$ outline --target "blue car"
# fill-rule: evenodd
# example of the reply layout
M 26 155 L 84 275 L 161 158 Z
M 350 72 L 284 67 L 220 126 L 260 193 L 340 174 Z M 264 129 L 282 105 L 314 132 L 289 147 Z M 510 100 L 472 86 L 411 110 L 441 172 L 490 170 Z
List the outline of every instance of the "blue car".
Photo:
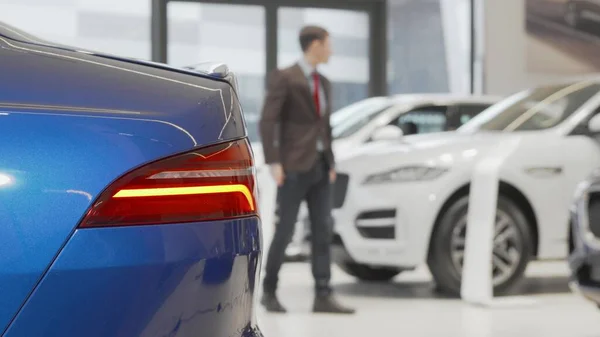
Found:
M 237 95 L 236 79 L 223 64 L 202 64 L 186 69 L 101 54 L 45 42 L 5 24 L 0 24 L 0 337 L 257 337 L 262 335 L 256 324 L 254 305 L 260 267 L 262 243 L 260 223 L 257 211 L 254 161 Z
M 586 298 L 600 307 L 600 170 L 597 170 L 592 176 L 578 186 L 574 202 L 571 208 L 571 221 L 570 250 L 569 263 L 571 271 L 571 286 L 575 291 L 580 293 Z

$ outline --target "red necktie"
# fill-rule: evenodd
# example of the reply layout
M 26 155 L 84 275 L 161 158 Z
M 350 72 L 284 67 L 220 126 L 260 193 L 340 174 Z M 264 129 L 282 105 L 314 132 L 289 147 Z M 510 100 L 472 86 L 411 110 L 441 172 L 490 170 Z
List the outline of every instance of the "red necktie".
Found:
M 320 77 L 318 73 L 313 71 L 312 75 L 313 79 L 313 97 L 317 113 L 317 114 L 320 118 L 321 114 L 320 107 L 321 109 L 320 100 Z

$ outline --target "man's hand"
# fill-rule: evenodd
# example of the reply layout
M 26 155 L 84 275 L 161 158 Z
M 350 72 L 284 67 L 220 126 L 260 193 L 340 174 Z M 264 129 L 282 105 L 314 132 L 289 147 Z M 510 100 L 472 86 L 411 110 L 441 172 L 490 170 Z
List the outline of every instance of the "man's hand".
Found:
M 329 174 L 330 182 L 333 183 L 335 182 L 337 175 L 335 169 L 330 169 Z
M 285 179 L 285 175 L 281 164 L 273 164 L 270 166 L 271 170 L 271 174 L 273 178 L 277 184 L 280 188 L 283 184 Z

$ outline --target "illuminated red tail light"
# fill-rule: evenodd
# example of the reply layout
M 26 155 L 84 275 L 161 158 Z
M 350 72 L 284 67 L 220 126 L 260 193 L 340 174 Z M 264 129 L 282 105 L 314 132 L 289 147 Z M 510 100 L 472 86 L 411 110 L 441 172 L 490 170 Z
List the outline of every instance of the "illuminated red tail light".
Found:
M 189 222 L 226 219 L 257 215 L 255 175 L 250 147 L 246 139 L 233 142 L 221 144 L 200 149 L 153 163 L 132 171 L 116 181 L 98 198 L 80 225 L 84 228 L 95 227 L 144 225 Z

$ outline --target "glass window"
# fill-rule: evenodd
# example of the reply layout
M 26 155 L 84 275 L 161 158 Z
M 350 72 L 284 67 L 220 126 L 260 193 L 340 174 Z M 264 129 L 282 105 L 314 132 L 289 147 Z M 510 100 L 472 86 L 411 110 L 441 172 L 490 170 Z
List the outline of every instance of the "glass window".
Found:
M 260 116 L 257 114 L 246 114 L 246 122 L 248 137 L 251 143 L 259 142 L 260 140 L 259 127 Z
M 464 103 L 453 107 L 452 111 L 449 115 L 448 120 L 448 125 L 447 130 L 455 130 L 469 121 L 483 111 L 488 108 L 491 104 L 482 104 L 468 103 Z
M 401 115 L 389 124 L 395 125 L 401 128 L 405 135 L 440 132 L 445 130 L 447 116 L 446 115 L 447 107 L 442 107 L 436 106 L 434 107 L 422 107 Z
M 115 55 L 147 60 L 151 58 L 150 24 L 151 20 L 151 1 L 144 0 L 28 0 L 0 0 L 0 22 L 16 27 L 28 33 L 46 41 L 65 46 L 75 46 L 79 49 L 96 51 Z
M 388 49 L 388 91 L 392 93 L 438 93 L 450 91 L 450 76 L 449 71 L 450 65 L 457 67 L 458 65 L 448 63 L 449 52 L 455 52 L 457 45 L 456 39 L 451 38 L 459 36 L 457 32 L 445 30 L 445 18 L 454 19 L 452 14 L 443 19 L 441 2 L 449 2 L 445 0 L 405 0 L 403 1 L 388 1 L 388 34 L 389 38 Z M 455 59 L 466 60 L 460 53 Z M 455 24 L 448 27 L 455 28 Z M 455 91 L 461 91 L 458 87 Z
M 460 125 L 462 125 L 468 122 L 474 116 L 467 114 L 461 114 L 459 119 Z
M 491 104 L 462 104 L 458 106 L 458 110 L 462 121 L 463 117 L 471 119 L 470 118 L 474 117 L 480 113 L 484 110 L 488 108 Z
M 589 82 L 580 82 L 570 84 L 547 86 L 523 91 L 513 95 L 486 110 L 459 129 L 463 132 L 472 132 L 477 130 L 500 131 L 528 131 L 545 129 L 557 126 L 572 115 L 582 105 L 600 91 L 600 84 Z
M 332 127 L 332 135 L 334 139 L 342 138 L 350 136 L 358 131 L 378 116 L 384 111 L 390 108 L 393 104 L 388 98 L 382 97 L 376 97 L 357 102 L 333 113 L 330 120 Z
M 252 142 L 259 141 L 257 122 L 261 112 L 264 95 L 266 52 L 265 35 L 265 11 L 262 6 L 196 3 L 172 1 L 168 3 L 168 63 L 177 67 L 185 66 L 207 61 L 217 61 L 226 63 L 237 76 L 239 89 L 239 97 L 247 123 L 249 137 Z
M 325 27 L 329 31 L 333 55 L 327 64 L 320 66 L 320 71 L 332 82 L 332 95 L 330 103 L 333 111 L 368 97 L 369 69 L 369 16 L 367 12 L 333 9 L 283 7 L 278 10 L 278 68 L 289 67 L 298 61 L 302 54 L 298 39 L 298 34 L 303 26 L 313 24 Z

